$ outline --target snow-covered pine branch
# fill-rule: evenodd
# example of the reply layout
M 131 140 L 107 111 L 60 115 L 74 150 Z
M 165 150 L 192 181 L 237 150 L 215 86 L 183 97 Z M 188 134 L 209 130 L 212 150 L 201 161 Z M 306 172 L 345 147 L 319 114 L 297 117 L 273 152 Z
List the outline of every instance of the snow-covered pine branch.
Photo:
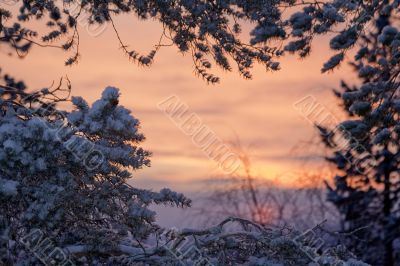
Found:
M 35 45 L 62 49 L 71 53 L 65 64 L 72 65 L 79 60 L 79 23 L 99 25 L 108 24 L 115 33 L 122 49 L 129 59 L 141 65 L 148 66 L 154 61 L 157 52 L 161 47 L 174 45 L 183 53 L 192 56 L 196 73 L 208 82 L 214 83 L 220 80 L 209 71 L 213 64 L 227 71 L 234 69 L 231 65 L 235 65 L 240 74 L 245 78 L 252 78 L 251 69 L 258 62 L 268 70 L 273 71 L 280 69 L 278 58 L 286 52 L 295 53 L 302 57 L 310 54 L 312 41 L 317 35 L 332 34 L 329 45 L 337 54 L 323 67 L 324 71 L 334 68 L 339 64 L 345 52 L 356 44 L 363 32 L 368 30 L 369 25 L 375 21 L 378 14 L 386 14 L 390 17 L 398 17 L 399 0 L 373 1 L 357 1 L 335 0 L 324 1 L 280 0 L 234 1 L 230 0 L 214 1 L 201 0 L 151 1 L 137 0 L 133 1 L 123 0 L 105 1 L 99 2 L 94 0 L 84 1 L 73 1 L 34 0 L 30 1 L 16 1 L 13 8 L 5 5 L 0 8 L 0 43 L 10 47 L 12 51 L 23 57 Z M 142 54 L 127 45 L 118 31 L 118 26 L 114 19 L 120 14 L 132 14 L 143 20 L 154 19 L 163 25 L 159 42 L 147 53 Z M 48 28 L 48 32 L 39 32 L 26 26 L 26 21 L 42 20 Z M 241 30 L 250 26 L 249 36 L 245 37 Z M 15 7 L 19 7 L 18 12 Z

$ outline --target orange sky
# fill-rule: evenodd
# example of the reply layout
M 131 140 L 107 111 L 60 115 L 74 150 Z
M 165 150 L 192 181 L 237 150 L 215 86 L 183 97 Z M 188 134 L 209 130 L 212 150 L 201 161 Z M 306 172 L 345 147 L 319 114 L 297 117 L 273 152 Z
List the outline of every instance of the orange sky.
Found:
M 133 115 L 142 121 L 142 130 L 147 139 L 143 146 L 153 152 L 152 167 L 136 172 L 136 182 L 146 187 L 155 188 L 168 186 L 176 190 L 190 191 L 197 188 L 200 180 L 206 179 L 216 173 L 216 164 L 208 159 L 204 153 L 192 143 L 191 139 L 181 132 L 157 106 L 159 102 L 172 95 L 178 95 L 189 107 L 190 111 L 196 113 L 222 140 L 232 140 L 237 135 L 244 146 L 251 146 L 250 150 L 254 163 L 255 173 L 272 178 L 279 174 L 290 172 L 302 165 L 295 155 L 290 155 L 291 149 L 301 141 L 307 141 L 316 136 L 311 124 L 303 118 L 293 107 L 293 103 L 307 95 L 311 94 L 333 111 L 336 107 L 335 102 L 330 89 L 338 86 L 340 77 L 349 76 L 349 67 L 343 66 L 332 74 L 320 74 L 321 64 L 333 54 L 327 49 L 327 39 L 319 38 L 315 43 L 311 57 L 300 61 L 294 56 L 288 56 L 282 62 L 282 70 L 275 73 L 267 73 L 259 66 L 255 68 L 253 81 L 244 80 L 236 73 L 219 73 L 222 81 L 217 85 L 208 85 L 194 75 L 190 55 L 182 56 L 175 47 L 165 47 L 160 50 L 152 67 L 148 68 L 139 67 L 127 59 L 121 51 L 114 33 L 110 27 L 97 37 L 90 36 L 96 29 L 88 33 L 85 26 L 81 24 L 81 58 L 79 64 L 72 67 L 65 67 L 64 62 L 68 55 L 56 49 L 35 47 L 31 53 L 23 60 L 6 56 L 4 52 L 0 54 L 5 71 L 25 80 L 31 88 L 43 88 L 67 74 L 73 84 L 73 95 L 81 95 L 90 102 L 98 98 L 105 86 L 111 85 L 119 88 L 122 94 L 120 102 L 133 111 Z M 151 50 L 161 34 L 160 25 L 155 22 L 144 22 L 125 16 L 115 20 L 121 36 L 132 49 L 146 53 Z M 310 170 L 315 171 L 319 170 L 310 164 Z

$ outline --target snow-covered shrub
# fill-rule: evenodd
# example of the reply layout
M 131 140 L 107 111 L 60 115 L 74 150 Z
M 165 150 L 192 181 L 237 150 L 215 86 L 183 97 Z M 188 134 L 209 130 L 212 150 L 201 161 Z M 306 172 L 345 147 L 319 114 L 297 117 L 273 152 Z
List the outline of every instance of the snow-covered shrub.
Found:
M 174 231 L 166 231 L 158 240 L 157 245 L 148 248 L 147 252 L 141 256 L 135 254 L 125 255 L 112 259 L 112 263 L 120 265 L 205 265 L 209 266 L 218 265 L 254 265 L 273 266 L 296 265 L 300 266 L 323 265 L 327 266 L 342 265 L 365 266 L 369 265 L 355 259 L 353 255 L 342 247 L 320 249 L 320 240 L 316 234 L 310 234 L 311 230 L 306 232 L 301 232 L 287 228 L 271 228 L 240 218 L 229 217 L 213 227 L 202 229 L 186 229 Z
M 121 240 L 128 239 L 141 241 L 159 229 L 155 222 L 155 213 L 147 207 L 152 204 L 168 204 L 184 207 L 190 205 L 190 200 L 180 194 L 167 189 L 156 192 L 131 187 L 126 181 L 132 177 L 132 171 L 150 165 L 150 153 L 139 146 L 144 137 L 140 132 L 139 121 L 131 115 L 130 111 L 118 104 L 119 92 L 117 88 L 107 87 L 100 98 L 90 106 L 81 98 L 73 97 L 72 102 L 76 109 L 70 112 L 57 110 L 55 104 L 60 99 L 56 94 L 63 88 L 49 89 L 30 94 L 11 86 L 1 86 L 0 125 L 0 193 L 1 249 L 7 251 L 0 253 L 1 258 L 6 264 L 33 263 L 38 259 L 25 251 L 20 240 L 32 230 L 40 229 L 60 248 L 77 245 L 88 245 L 92 251 L 86 258 L 90 261 L 97 256 L 97 252 L 107 254 L 118 246 Z

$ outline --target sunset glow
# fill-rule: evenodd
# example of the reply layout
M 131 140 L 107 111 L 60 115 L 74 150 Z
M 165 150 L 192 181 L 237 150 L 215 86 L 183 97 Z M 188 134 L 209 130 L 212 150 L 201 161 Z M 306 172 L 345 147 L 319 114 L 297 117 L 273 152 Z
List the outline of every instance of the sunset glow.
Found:
M 3 57 L 9 71 L 26 80 L 31 89 L 49 86 L 49 81 L 57 81 L 66 75 L 72 81 L 73 95 L 80 95 L 89 101 L 96 99 L 105 86 L 111 85 L 119 88 L 122 94 L 121 103 L 131 109 L 134 115 L 142 121 L 142 130 L 146 137 L 145 147 L 153 152 L 152 167 L 137 173 L 137 180 L 153 187 L 168 185 L 191 190 L 197 182 L 215 174 L 216 165 L 205 156 L 156 106 L 159 102 L 172 95 L 178 95 L 189 107 L 190 111 L 196 113 L 223 141 L 231 141 L 238 137 L 242 144 L 248 147 L 256 162 L 255 169 L 262 175 L 272 179 L 285 173 L 286 169 L 301 167 L 302 161 L 290 156 L 291 149 L 301 141 L 308 141 L 310 135 L 316 135 L 312 125 L 293 108 L 293 104 L 306 95 L 313 95 L 322 103 L 335 110 L 335 101 L 330 89 L 337 87 L 341 78 L 347 76 L 348 68 L 344 66 L 333 73 L 319 74 L 322 63 L 329 57 L 330 52 L 322 43 L 327 41 L 321 38 L 314 44 L 312 56 L 299 62 L 293 55 L 283 59 L 282 69 L 276 73 L 265 72 L 259 65 L 254 69 L 254 79 L 249 81 L 242 79 L 236 72 L 228 73 L 219 72 L 222 81 L 216 85 L 208 85 L 191 72 L 191 57 L 177 55 L 175 47 L 162 47 L 151 69 L 138 66 L 128 61 L 121 51 L 110 26 L 103 33 L 94 38 L 83 28 L 81 32 L 81 40 L 80 49 L 83 55 L 78 64 L 71 67 L 63 66 L 67 54 L 56 49 L 46 49 L 37 47 L 23 60 L 13 57 Z M 145 22 L 126 16 L 115 20 L 119 31 L 125 42 L 136 49 L 145 53 L 157 42 L 161 28 L 156 22 Z M 38 62 L 32 69 L 33 62 Z

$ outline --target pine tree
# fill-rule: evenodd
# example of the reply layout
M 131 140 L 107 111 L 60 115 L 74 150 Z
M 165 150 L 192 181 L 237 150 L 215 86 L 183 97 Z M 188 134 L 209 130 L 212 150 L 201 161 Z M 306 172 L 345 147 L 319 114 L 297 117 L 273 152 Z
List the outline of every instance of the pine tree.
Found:
M 361 84 L 352 86 L 342 81 L 342 90 L 334 92 L 341 101 L 341 105 L 350 118 L 335 126 L 319 127 L 323 141 L 335 153 L 327 159 L 336 165 L 339 171 L 334 181 L 334 185 L 328 185 L 329 193 L 329 200 L 334 203 L 343 216 L 343 232 L 357 232 L 349 242 L 349 246 L 373 265 L 382 265 L 389 266 L 398 265 L 399 257 L 399 250 L 395 250 L 394 242 L 400 238 L 400 100 L 399 84 L 400 34 L 397 27 L 391 25 L 391 15 L 389 9 L 388 13 L 382 13 L 377 20 L 375 30 L 363 35 L 361 47 L 358 51 L 351 65 L 358 74 Z
M 23 240 L 32 230 L 39 229 L 59 247 L 72 249 L 78 245 L 88 252 L 87 259 L 92 262 L 97 253 L 109 254 L 118 253 L 121 243 L 137 247 L 139 242 L 158 230 L 158 226 L 154 223 L 156 213 L 147 207 L 151 204 L 168 204 L 185 207 L 190 205 L 190 200 L 180 194 L 167 189 L 156 192 L 135 188 L 127 183 L 134 171 L 150 165 L 150 153 L 138 146 L 145 138 L 140 132 L 139 121 L 131 115 L 129 111 L 118 104 L 119 92 L 117 88 L 107 87 L 100 98 L 90 106 L 81 97 L 72 97 L 71 101 L 75 109 L 70 112 L 58 110 L 56 103 L 69 100 L 58 95 L 64 90 L 70 91 L 61 84 L 56 88 L 43 89 L 34 93 L 25 93 L 25 86 L 6 76 L 7 86 L 1 86 L 0 125 L 0 218 L 2 222 L 1 234 L 0 257 L 6 265 L 29 264 L 37 262 L 37 258 L 28 252 L 24 253 Z

